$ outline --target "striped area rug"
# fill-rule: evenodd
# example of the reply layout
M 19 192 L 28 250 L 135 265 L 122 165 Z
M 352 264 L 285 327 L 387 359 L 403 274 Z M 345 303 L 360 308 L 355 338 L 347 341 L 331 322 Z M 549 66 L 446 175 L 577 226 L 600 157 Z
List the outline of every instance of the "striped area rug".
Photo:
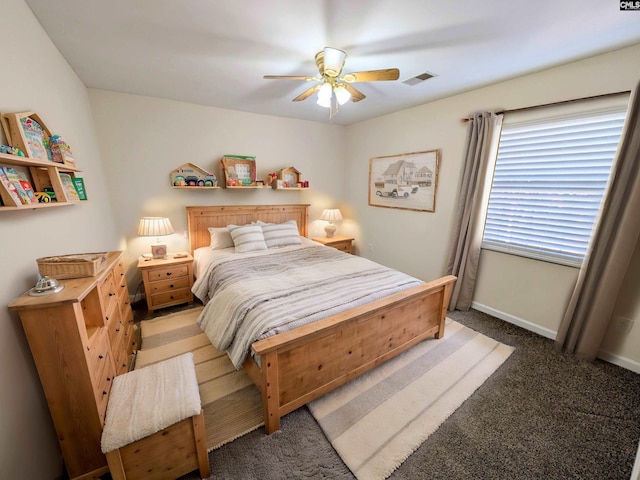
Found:
M 513 348 L 500 343 L 447 318 L 447 324 L 444 339 L 429 339 L 390 361 L 309 404 L 309 408 L 333 446 L 345 463 L 359 480 L 384 480 L 440 426 L 513 352 Z
M 244 371 L 236 371 L 226 353 L 216 350 L 196 322 L 203 307 L 198 307 L 149 320 L 141 321 L 141 329 L 142 343 L 137 355 L 135 369 L 140 368 L 189 351 L 193 352 L 200 394 L 204 412 L 208 452 L 264 425 L 261 394 Z

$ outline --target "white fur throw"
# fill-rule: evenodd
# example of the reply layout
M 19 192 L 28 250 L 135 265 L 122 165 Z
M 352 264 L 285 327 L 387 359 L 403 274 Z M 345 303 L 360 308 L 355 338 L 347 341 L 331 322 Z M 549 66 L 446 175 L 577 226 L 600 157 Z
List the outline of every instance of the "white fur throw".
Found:
M 112 451 L 148 436 L 192 416 L 200 414 L 201 404 L 194 364 L 193 354 L 191 352 L 115 377 L 108 404 L 101 445 L 103 453 Z

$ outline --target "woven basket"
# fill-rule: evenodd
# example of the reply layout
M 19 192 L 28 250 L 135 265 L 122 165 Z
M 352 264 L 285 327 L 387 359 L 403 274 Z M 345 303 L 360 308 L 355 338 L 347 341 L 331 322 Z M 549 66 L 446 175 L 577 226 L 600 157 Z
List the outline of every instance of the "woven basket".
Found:
M 40 258 L 36 260 L 39 272 L 41 276 L 49 276 L 58 279 L 66 279 L 96 276 L 106 266 L 106 253 L 100 253 L 74 254 L 69 255 Z

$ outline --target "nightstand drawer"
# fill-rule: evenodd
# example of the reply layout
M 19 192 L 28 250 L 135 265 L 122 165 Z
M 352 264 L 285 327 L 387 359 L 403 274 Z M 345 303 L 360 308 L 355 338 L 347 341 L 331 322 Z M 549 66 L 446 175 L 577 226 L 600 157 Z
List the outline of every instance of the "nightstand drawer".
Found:
M 184 276 L 185 277 L 178 277 L 174 279 L 158 281 L 154 282 L 150 285 L 150 291 L 152 295 L 156 295 L 161 293 L 165 293 L 173 291 L 179 289 L 190 288 L 190 282 L 188 277 Z
M 353 244 L 354 238 L 340 235 L 337 235 L 333 237 L 315 237 L 311 239 L 316 242 L 317 242 L 329 247 L 351 254 L 353 253 Z
M 177 265 L 179 266 L 174 266 L 162 268 L 154 268 L 148 272 L 150 282 L 153 282 L 162 280 L 166 280 L 170 278 L 183 277 L 187 277 L 188 275 L 189 269 L 187 265 Z
M 178 290 L 172 291 L 151 296 L 151 303 L 154 308 L 158 308 L 160 306 L 172 304 L 177 303 L 183 303 L 191 300 L 191 293 L 189 289 L 180 289 Z
M 340 242 L 332 243 L 330 246 L 341 251 L 343 251 L 347 253 L 351 253 L 352 249 L 352 242 L 350 241 L 344 241 Z

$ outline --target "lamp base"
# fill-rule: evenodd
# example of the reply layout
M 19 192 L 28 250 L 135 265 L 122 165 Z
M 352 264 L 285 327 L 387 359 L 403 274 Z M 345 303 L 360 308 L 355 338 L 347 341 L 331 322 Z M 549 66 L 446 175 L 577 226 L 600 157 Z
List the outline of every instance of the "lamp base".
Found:
M 331 223 L 328 223 L 324 228 L 326 235 L 327 238 L 331 238 L 334 236 L 336 229 L 336 225 Z
M 151 246 L 151 251 L 153 260 L 154 259 L 163 259 L 166 257 L 167 249 L 166 245 L 158 244 L 156 244 Z

